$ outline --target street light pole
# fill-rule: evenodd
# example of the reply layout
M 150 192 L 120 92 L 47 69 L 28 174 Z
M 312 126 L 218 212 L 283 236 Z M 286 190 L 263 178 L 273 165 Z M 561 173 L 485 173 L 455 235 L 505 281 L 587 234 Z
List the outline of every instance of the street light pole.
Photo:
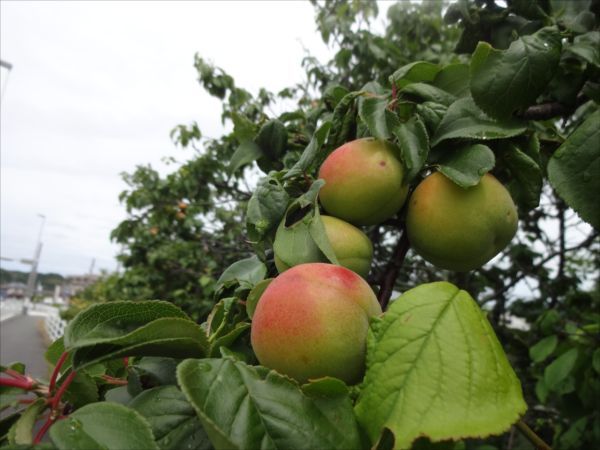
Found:
M 28 279 L 26 294 L 24 303 L 23 308 L 23 314 L 27 314 L 35 293 L 36 287 L 37 270 L 42 249 L 42 245 L 41 239 L 43 230 L 45 223 L 46 217 L 41 214 L 37 214 L 42 220 L 39 231 L 38 236 L 36 248 L 33 260 L 31 266 L 31 270 Z

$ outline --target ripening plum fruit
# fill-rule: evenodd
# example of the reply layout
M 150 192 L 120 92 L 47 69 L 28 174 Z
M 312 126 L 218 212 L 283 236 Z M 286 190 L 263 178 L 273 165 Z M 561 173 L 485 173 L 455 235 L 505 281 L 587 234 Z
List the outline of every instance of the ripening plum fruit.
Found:
M 364 138 L 349 142 L 336 149 L 326 159 L 319 170 L 319 177 L 326 182 L 319 194 L 321 203 L 328 214 L 358 225 L 374 225 L 389 219 L 399 211 L 406 199 L 408 187 L 404 179 L 404 169 L 395 149 L 388 142 L 370 138 Z
M 340 265 L 349 269 L 355 272 L 364 278 L 368 275 L 372 261 L 373 253 L 373 247 L 369 238 L 359 229 L 349 223 L 337 218 L 323 215 L 321 217 L 327 237 L 336 256 Z M 327 262 L 326 258 L 314 243 L 311 242 L 306 244 L 314 247 L 303 253 L 305 257 L 302 261 L 296 261 L 295 265 L 303 263 L 316 262 Z M 290 265 L 283 261 L 275 250 L 275 263 L 278 271 L 281 273 L 290 268 Z M 276 234 L 275 243 L 275 249 L 277 249 L 278 238 Z
M 440 268 L 456 271 L 468 271 L 478 268 L 490 260 L 506 247 L 516 233 L 518 219 L 516 207 L 508 191 L 496 178 L 489 174 L 484 175 L 477 185 L 466 189 L 457 185 L 441 173 L 437 172 L 429 176 L 418 185 L 409 200 L 406 222 L 408 237 L 413 249 L 426 260 Z
M 309 263 L 295 266 L 284 272 L 272 281 L 259 299 L 252 321 L 251 334 L 252 346 L 260 364 L 293 378 L 302 383 L 310 379 L 328 376 L 337 377 L 350 384 L 358 382 L 364 373 L 365 365 L 366 341 L 370 318 L 381 314 L 381 308 L 370 286 L 357 274 L 341 266 L 321 263 Z

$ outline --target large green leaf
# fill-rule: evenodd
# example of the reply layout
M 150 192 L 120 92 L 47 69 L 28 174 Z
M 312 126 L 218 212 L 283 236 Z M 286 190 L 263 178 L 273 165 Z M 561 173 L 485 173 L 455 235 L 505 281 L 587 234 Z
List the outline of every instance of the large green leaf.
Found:
M 598 192 L 600 192 L 600 143 L 600 111 L 596 111 L 585 120 L 567 139 L 555 152 L 548 164 L 547 168 L 549 181 L 564 201 L 580 215 L 580 217 L 600 231 L 600 209 L 598 205 Z
M 270 120 L 261 127 L 254 141 L 262 151 L 262 154 L 272 160 L 277 160 L 285 150 L 287 143 L 287 131 L 284 125 L 279 120 Z
M 546 368 L 544 372 L 544 380 L 545 384 L 549 390 L 555 390 L 570 374 L 574 367 L 578 357 L 578 348 L 572 348 L 561 355 L 549 365 Z
M 440 69 L 439 66 L 429 62 L 421 61 L 417 61 L 403 66 L 394 72 L 389 79 L 391 84 L 396 84 L 397 87 L 402 88 L 409 84 L 417 82 L 429 82 L 433 80 Z
M 232 264 L 225 270 L 217 281 L 215 288 L 217 291 L 223 288 L 236 284 L 238 284 L 243 287 L 250 289 L 265 277 L 267 272 L 267 268 L 263 262 L 255 256 L 251 256 L 251 257 L 240 260 Z
M 207 450 L 213 448 L 193 408 L 184 395 L 176 386 L 163 386 L 144 391 L 129 402 L 127 406 L 135 410 L 143 416 L 149 423 L 158 446 L 163 450 L 171 449 L 175 450 L 184 449 Z
M 423 101 L 428 101 L 441 104 L 448 106 L 452 104 L 456 99 L 454 95 L 442 89 L 432 85 L 424 83 L 413 83 L 402 89 L 401 94 L 419 98 Z
M 513 119 L 500 121 L 490 118 L 477 107 L 471 97 L 465 97 L 454 102 L 448 109 L 437 129 L 431 143 L 433 147 L 446 139 L 464 138 L 488 140 L 493 139 L 501 139 L 516 136 L 525 132 L 526 126 L 521 122 Z
M 554 352 L 558 343 L 558 338 L 556 335 L 552 335 L 546 337 L 538 342 L 532 347 L 529 349 L 529 353 L 530 357 L 534 362 L 538 363 L 544 360 Z
M 557 28 L 544 28 L 529 36 L 524 36 L 513 42 L 507 50 L 497 50 L 493 48 L 486 42 L 479 43 L 471 59 L 471 79 L 470 84 L 472 96 L 479 107 L 492 117 L 507 118 L 517 109 L 531 105 L 543 91 L 552 78 L 560 60 L 561 48 L 561 37 Z
M 251 141 L 243 141 L 238 147 L 232 156 L 229 165 L 227 169 L 229 174 L 233 174 L 241 167 L 254 161 L 262 156 L 263 156 L 263 152 L 259 146 L 255 143 Z
M 16 422 L 11 427 L 8 433 L 8 439 L 11 444 L 33 444 L 33 429 L 39 415 L 46 406 L 45 399 L 39 398 L 36 401 L 29 405 Z
M 363 97 L 359 98 L 359 107 L 358 109 L 360 118 L 365 122 L 372 136 L 382 140 L 388 139 L 391 135 L 392 131 L 398 126 L 399 120 L 396 114 L 388 109 L 389 97 L 369 96 L 371 97 Z
M 567 50 L 583 59 L 587 62 L 597 67 L 600 67 L 600 31 L 592 31 L 579 36 L 575 37 L 573 44 L 566 45 L 564 50 Z
M 198 413 L 204 428 L 216 449 L 342 449 L 346 450 L 362 448 L 358 428 L 347 391 L 326 396 L 324 392 L 332 389 L 318 389 L 318 394 L 305 393 L 291 380 L 265 368 L 249 366 L 239 361 L 224 358 L 220 359 L 186 360 L 178 366 L 178 380 L 183 391 Z
M 319 153 L 329 134 L 332 127 L 332 122 L 326 120 L 315 132 L 307 147 L 306 147 L 297 163 L 293 166 L 283 178 L 288 179 L 304 173 L 316 162 L 325 157 L 319 159 Z M 347 97 L 352 95 L 349 93 Z
M 276 227 L 285 213 L 290 199 L 281 182 L 274 176 L 269 175 L 260 180 L 252 196 L 248 202 L 246 214 L 246 224 L 250 239 L 255 242 L 261 240 L 268 232 Z
M 395 448 L 406 449 L 421 435 L 435 442 L 444 440 L 486 436 L 506 431 L 526 410 L 519 381 L 509 363 L 498 340 L 484 314 L 468 293 L 447 282 L 438 282 L 419 286 L 407 292 L 393 302 L 381 321 L 374 323 L 367 350 L 367 370 L 362 390 L 355 409 L 358 419 L 367 431 L 373 443 L 377 442 L 384 428 L 388 428 L 395 436 Z
M 543 177 L 541 168 L 535 159 L 513 143 L 508 141 L 503 141 L 499 147 L 498 155 L 503 164 L 509 171 L 511 176 L 507 184 L 507 187 L 513 199 L 520 209 L 527 211 L 538 206 L 543 184 Z
M 478 184 L 482 176 L 491 170 L 495 164 L 495 158 L 494 154 L 490 148 L 481 144 L 473 144 L 460 147 L 447 152 L 438 163 L 439 171 L 458 185 L 464 188 L 472 187 Z
M 158 450 L 149 424 L 138 412 L 117 403 L 103 402 L 87 405 L 71 414 L 67 419 L 57 421 L 50 429 L 50 435 L 53 442 L 60 450 L 114 450 L 133 449 Z
M 158 301 L 148 301 L 144 302 L 113 302 L 94 305 L 79 314 L 70 322 L 65 331 L 64 341 L 66 350 L 75 350 L 73 357 L 73 367 L 80 369 L 91 364 L 118 357 L 139 355 L 148 356 L 175 356 L 180 357 L 205 355 L 208 345 L 206 336 L 200 327 L 186 316 L 182 311 L 171 303 Z
M 466 64 L 459 63 L 461 64 L 451 64 L 443 68 L 435 77 L 433 81 L 433 85 L 459 98 L 469 95 L 470 91 L 470 79 L 469 66 Z
M 426 161 L 429 153 L 429 139 L 425 126 L 418 116 L 412 116 L 407 122 L 401 123 L 392 131 L 397 138 L 401 153 L 403 162 L 406 169 L 406 180 L 411 181 L 419 173 Z

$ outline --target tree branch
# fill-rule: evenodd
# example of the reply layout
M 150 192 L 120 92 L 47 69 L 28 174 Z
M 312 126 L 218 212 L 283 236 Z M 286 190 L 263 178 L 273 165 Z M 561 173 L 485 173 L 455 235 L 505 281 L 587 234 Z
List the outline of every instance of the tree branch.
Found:
M 580 106 L 589 100 L 585 95 L 579 95 L 576 100 L 575 104 L 571 106 L 564 105 L 563 103 L 557 102 L 547 102 L 532 106 L 526 109 L 520 116 L 521 118 L 529 120 L 545 120 L 557 117 L 563 117 L 571 114 Z
M 515 425 L 518 430 L 534 445 L 537 450 L 552 450 L 550 446 L 543 441 L 530 427 L 521 420 L 519 420 Z
M 394 285 L 400 268 L 401 267 L 407 252 L 410 246 L 407 235 L 406 230 L 402 229 L 401 234 L 391 259 L 386 266 L 380 284 L 381 287 L 378 296 L 378 300 L 381 306 L 382 310 L 386 310 L 388 304 L 392 294 Z

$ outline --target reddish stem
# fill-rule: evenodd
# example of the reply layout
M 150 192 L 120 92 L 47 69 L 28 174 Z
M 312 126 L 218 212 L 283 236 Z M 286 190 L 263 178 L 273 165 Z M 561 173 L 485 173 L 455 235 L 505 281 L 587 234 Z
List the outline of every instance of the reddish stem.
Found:
M 127 368 L 129 364 L 129 357 L 124 357 L 123 360 L 124 366 Z
M 0 378 L 0 386 L 4 386 L 20 388 L 26 390 L 30 390 L 35 389 L 36 385 L 33 380 L 29 379 Z
M 53 398 L 52 405 L 52 409 L 55 410 L 58 406 L 62 396 L 78 372 L 72 371 L 61 385 L 57 391 L 56 394 Z
M 33 444 L 39 444 L 47 431 L 50 427 L 55 421 L 57 419 L 53 418 L 53 413 L 51 413 L 45 422 L 36 435 L 33 441 Z
M 17 379 L 23 380 L 27 380 L 28 378 L 24 375 L 12 369 L 8 368 L 3 372 L 10 376 Z
M 49 392 L 52 393 L 56 384 L 56 381 L 59 373 L 65 361 L 68 356 L 68 352 L 64 351 L 61 355 L 56 364 L 52 374 L 49 386 Z

